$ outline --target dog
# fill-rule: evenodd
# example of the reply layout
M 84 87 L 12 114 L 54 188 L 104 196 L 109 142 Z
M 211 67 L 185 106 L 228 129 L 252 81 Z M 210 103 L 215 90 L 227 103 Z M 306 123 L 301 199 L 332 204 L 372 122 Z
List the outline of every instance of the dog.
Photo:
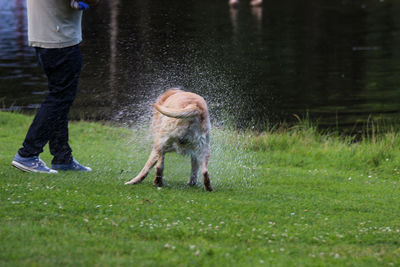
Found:
M 141 171 L 136 177 L 125 183 L 126 185 L 141 183 L 146 177 L 151 169 L 156 165 L 156 175 L 153 185 L 160 187 L 163 185 L 163 179 L 164 161 L 165 153 L 174 151 L 180 154 L 191 156 L 191 171 L 190 178 L 187 184 L 192 187 L 197 184 L 199 170 L 201 169 L 205 191 L 213 191 L 208 171 L 208 164 L 210 156 L 210 150 L 209 146 L 210 138 L 210 121 L 208 109 L 206 101 L 200 96 L 194 93 L 188 92 L 173 88 L 167 91 L 159 97 L 153 107 L 153 113 L 152 132 L 154 140 L 153 148 L 149 157 L 145 165 Z

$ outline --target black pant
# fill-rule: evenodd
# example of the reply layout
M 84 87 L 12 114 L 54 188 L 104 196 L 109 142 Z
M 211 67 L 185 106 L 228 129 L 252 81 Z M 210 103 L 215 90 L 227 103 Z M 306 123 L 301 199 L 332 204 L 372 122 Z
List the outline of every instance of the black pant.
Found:
M 36 53 L 38 61 L 46 74 L 48 79 L 48 86 L 49 92 L 37 112 L 24 141 L 23 146 L 18 152 L 22 157 L 27 157 L 36 156 L 43 152 L 43 147 L 49 142 L 50 153 L 54 156 L 52 164 L 68 164 L 72 162 L 72 151 L 68 143 L 68 116 L 69 110 L 76 96 L 79 77 L 82 66 L 82 59 L 79 44 L 71 47 L 52 49 L 36 48 Z

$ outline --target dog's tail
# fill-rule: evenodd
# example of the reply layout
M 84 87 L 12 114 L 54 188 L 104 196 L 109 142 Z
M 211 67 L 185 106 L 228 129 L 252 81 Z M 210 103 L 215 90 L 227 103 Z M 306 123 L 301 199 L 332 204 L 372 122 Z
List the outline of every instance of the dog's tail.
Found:
M 198 105 L 191 104 L 186 107 L 182 109 L 178 109 L 170 108 L 160 105 L 156 104 L 153 104 L 154 108 L 162 114 L 169 117 L 182 119 L 185 118 L 189 118 L 197 116 L 201 114 L 201 110 L 196 106 Z

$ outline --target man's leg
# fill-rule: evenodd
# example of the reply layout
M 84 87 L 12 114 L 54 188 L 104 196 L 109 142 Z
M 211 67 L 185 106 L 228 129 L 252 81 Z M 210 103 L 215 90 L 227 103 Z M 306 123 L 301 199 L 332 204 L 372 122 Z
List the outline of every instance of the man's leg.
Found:
M 54 121 L 53 130 L 49 138 L 49 144 L 50 152 L 54 157 L 51 164 L 71 164 L 73 159 L 72 156 L 72 150 L 68 143 L 69 136 L 68 123 L 68 113 L 77 93 L 79 78 L 82 66 L 82 59 L 80 49 L 78 45 L 66 48 L 63 49 L 62 59 L 60 59 L 59 65 L 53 72 L 49 81 L 49 88 L 52 87 L 52 94 L 56 100 L 58 107 L 56 120 Z

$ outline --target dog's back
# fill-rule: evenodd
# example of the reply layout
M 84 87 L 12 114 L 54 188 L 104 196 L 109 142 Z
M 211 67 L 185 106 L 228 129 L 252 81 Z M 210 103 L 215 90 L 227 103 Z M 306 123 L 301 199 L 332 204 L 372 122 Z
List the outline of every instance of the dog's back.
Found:
M 202 150 L 202 146 L 206 143 L 208 143 L 210 126 L 207 104 L 203 98 L 196 94 L 175 89 L 171 89 L 162 95 L 154 105 L 153 130 L 155 145 L 159 147 L 163 147 L 165 151 L 175 151 L 182 154 L 189 154 L 198 153 Z
M 154 119 L 157 119 L 160 115 L 159 113 L 172 118 L 182 119 L 187 118 L 192 118 L 198 116 L 200 117 L 200 121 L 203 125 L 209 123 L 209 119 L 208 108 L 206 103 L 204 99 L 200 96 L 196 94 L 189 92 L 185 92 L 178 89 L 170 89 L 160 96 L 154 105 Z

